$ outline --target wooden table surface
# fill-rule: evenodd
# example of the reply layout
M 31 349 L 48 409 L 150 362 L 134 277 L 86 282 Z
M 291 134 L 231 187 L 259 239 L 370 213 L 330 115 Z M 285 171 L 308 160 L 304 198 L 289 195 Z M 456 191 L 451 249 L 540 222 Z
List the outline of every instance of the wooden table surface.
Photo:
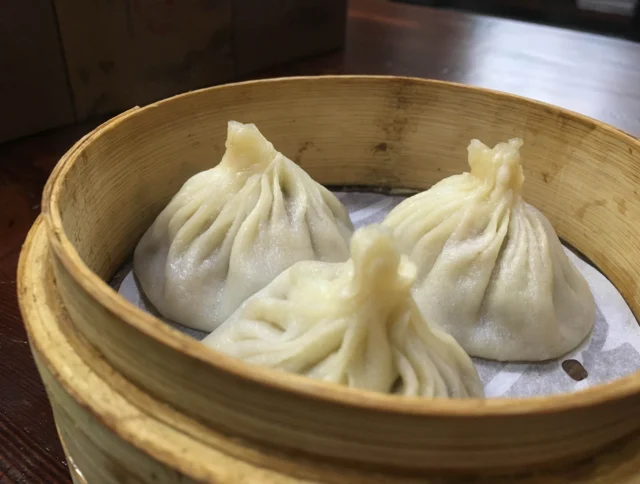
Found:
M 345 51 L 271 70 L 260 76 L 345 73 L 405 75 L 449 80 L 506 91 L 565 107 L 607 122 L 636 136 L 640 136 L 640 44 L 593 35 L 485 17 L 375 0 L 351 0 Z M 43 185 L 59 157 L 82 135 L 96 125 L 97 121 L 79 126 L 64 128 L 0 146 L 0 483 L 39 483 L 70 482 L 67 466 L 56 434 L 50 409 L 31 356 L 16 300 L 16 267 L 22 241 L 40 210 L 40 198 Z

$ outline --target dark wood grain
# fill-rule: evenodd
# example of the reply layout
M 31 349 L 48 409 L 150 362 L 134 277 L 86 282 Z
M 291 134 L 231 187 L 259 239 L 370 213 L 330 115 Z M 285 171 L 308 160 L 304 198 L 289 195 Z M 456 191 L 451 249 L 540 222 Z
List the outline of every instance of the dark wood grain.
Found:
M 629 38 L 631 31 L 631 16 L 618 13 L 608 13 L 580 8 L 575 0 L 392 0 L 399 2 L 420 5 L 433 5 L 442 8 L 451 8 L 503 17 L 529 21 L 562 27 L 569 27 L 585 31 L 613 35 L 623 38 Z
M 232 5 L 233 44 L 236 63 L 236 71 L 238 75 L 246 75 L 264 67 L 280 64 L 284 61 L 293 61 L 310 55 L 328 52 L 337 49 L 343 45 L 345 29 L 346 0 L 233 0 Z
M 58 159 L 76 140 L 95 126 L 97 121 L 83 125 L 59 130 L 23 140 L 11 142 L 0 146 L 0 483 L 10 482 L 29 484 L 35 483 L 70 482 L 67 466 L 52 419 L 51 410 L 31 356 L 25 331 L 18 309 L 16 293 L 16 271 L 20 248 L 28 230 L 40 211 L 40 197 L 47 178 Z
M 70 90 L 67 81 L 63 54 L 58 39 L 53 2 L 49 0 L 23 0 L 16 2 L 0 1 L 0 142 L 71 122 L 75 119 Z M 11 114 L 11 116 L 2 116 L 2 112 Z M 20 46 L 15 49 L 8 46 Z
M 351 0 L 345 50 L 337 54 L 263 72 L 263 76 L 319 73 L 388 74 L 424 77 L 448 80 L 505 91 L 564 107 L 609 123 L 636 136 L 640 136 L 640 44 L 630 41 L 539 25 L 417 6 L 373 0 Z
M 262 72 L 259 76 L 343 73 L 390 74 L 438 78 L 498 89 L 559 105 L 600 119 L 640 137 L 640 45 L 615 39 L 529 24 L 375 0 L 351 0 L 347 29 L 347 43 L 344 51 Z M 94 126 L 95 122 L 48 133 L 0 146 L 0 483 L 70 482 L 64 457 L 56 434 L 46 396 L 35 369 L 17 307 L 15 277 L 18 254 L 27 231 L 39 212 L 41 191 L 47 177 L 60 155 L 83 134 Z

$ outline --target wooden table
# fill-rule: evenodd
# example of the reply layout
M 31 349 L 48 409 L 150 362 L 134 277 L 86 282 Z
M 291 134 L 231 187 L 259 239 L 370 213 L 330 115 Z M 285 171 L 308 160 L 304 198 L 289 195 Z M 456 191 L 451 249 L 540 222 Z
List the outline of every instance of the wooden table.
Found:
M 347 41 L 345 51 L 264 72 L 260 76 L 342 73 L 390 74 L 444 79 L 502 90 L 562 106 L 607 122 L 640 137 L 640 44 L 586 34 L 503 20 L 374 0 L 350 0 Z M 73 142 L 97 124 L 98 120 L 92 123 L 62 129 L 0 146 L 0 484 L 70 482 L 68 471 L 56 433 L 46 396 L 32 360 L 16 301 L 15 273 L 21 244 L 30 226 L 40 211 L 40 197 L 43 186 L 56 161 Z
M 624 8 L 616 12 L 603 12 L 579 7 L 580 0 L 393 0 L 401 2 L 419 5 L 433 5 L 446 8 L 452 8 L 508 18 L 524 20 L 562 27 L 574 28 L 585 31 L 615 35 L 622 38 L 638 38 L 634 26 L 634 12 L 625 12 Z

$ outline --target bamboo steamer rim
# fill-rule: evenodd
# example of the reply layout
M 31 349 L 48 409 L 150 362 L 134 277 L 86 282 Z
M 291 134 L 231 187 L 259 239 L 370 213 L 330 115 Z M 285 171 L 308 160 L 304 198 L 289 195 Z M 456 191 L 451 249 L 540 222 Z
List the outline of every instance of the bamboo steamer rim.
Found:
M 77 351 L 77 343 L 63 326 L 72 324 L 53 283 L 43 274 L 51 263 L 46 256 L 49 246 L 42 217 L 38 217 L 30 230 L 21 253 L 18 269 L 18 290 L 21 310 L 34 354 L 54 377 L 57 385 L 85 411 L 89 412 L 99 431 L 90 437 L 99 440 L 98 434 L 105 430 L 162 466 L 196 481 L 220 484 L 235 484 L 239 473 L 248 481 L 268 484 L 321 483 L 364 482 L 408 484 L 460 484 L 458 477 L 448 474 L 424 476 L 383 474 L 311 462 L 295 462 L 301 466 L 281 465 L 282 455 L 266 454 L 261 450 L 243 447 L 247 444 L 217 433 L 222 445 L 211 445 L 187 431 L 183 425 L 168 424 L 163 418 L 158 418 L 158 411 L 163 405 L 130 383 L 135 397 L 117 392 L 115 381 L 125 378 L 112 369 L 106 376 L 85 359 L 86 354 Z M 635 434 L 608 448 L 594 459 L 534 472 L 529 471 L 518 475 L 478 475 L 477 484 L 515 484 L 569 483 L 580 475 L 580 482 L 595 484 L 637 484 L 637 471 L 640 460 L 639 433 Z M 57 421 L 56 428 L 75 483 L 87 484 L 84 474 L 96 464 L 86 461 L 84 467 L 76 465 L 75 455 L 68 449 Z M 160 438 L 140 434 L 141 427 Z M 98 471 L 109 472 L 108 465 L 97 465 Z M 231 446 L 248 451 L 243 453 L 228 451 Z M 186 444 L 190 446 L 186 454 L 178 452 Z M 121 482 L 124 475 L 112 475 Z M 109 452 L 99 455 L 108 460 Z M 86 392 L 88 382 L 93 391 Z M 104 395 L 116 397 L 116 401 Z
M 601 404 L 640 393 L 640 371 L 604 384 L 599 384 L 575 392 L 526 398 L 457 399 L 404 397 L 345 387 L 302 376 L 254 366 L 227 355 L 213 351 L 194 339 L 172 328 L 154 316 L 133 305 L 118 294 L 85 264 L 64 231 L 59 203 L 67 174 L 88 145 L 130 117 L 168 103 L 194 96 L 201 92 L 227 89 L 261 83 L 314 82 L 329 82 L 336 79 L 360 81 L 365 80 L 422 83 L 447 86 L 454 90 L 472 90 L 490 97 L 508 99 L 545 108 L 559 115 L 575 119 L 584 123 L 595 124 L 608 134 L 640 149 L 640 141 L 623 131 L 585 116 L 556 106 L 515 95 L 484 88 L 443 81 L 407 77 L 350 75 L 346 76 L 317 76 L 291 77 L 241 82 L 212 87 L 183 94 L 142 107 L 135 107 L 100 126 L 77 142 L 59 161 L 48 180 L 43 193 L 42 212 L 49 236 L 49 243 L 60 261 L 81 287 L 105 309 L 143 334 L 179 352 L 185 352 L 195 359 L 258 385 L 287 392 L 309 399 L 315 399 L 356 408 L 364 408 L 401 415 L 449 416 L 475 418 L 484 416 L 538 414 L 554 413 Z
M 259 466 L 249 459 L 227 451 L 226 447 L 211 446 L 184 431 L 183 427 L 170 425 L 138 400 L 130 399 L 130 395 L 119 394 L 113 385 L 113 376 L 123 377 L 111 369 L 110 379 L 95 371 L 95 367 L 87 361 L 67 335 L 62 322 L 69 318 L 55 287 L 45 276 L 46 268 L 52 264 L 46 257 L 49 247 L 43 217 L 39 216 L 33 224 L 23 245 L 18 264 L 18 290 L 21 314 L 24 320 L 32 350 L 53 374 L 56 381 L 67 395 L 95 419 L 92 424 L 113 434 L 144 455 L 180 474 L 196 481 L 220 484 L 235 484 L 237 480 L 220 473 L 221 469 L 238 469 L 262 483 L 265 472 L 272 478 L 267 481 L 271 484 L 291 484 L 308 480 L 301 481 L 275 468 Z M 87 484 L 82 468 L 75 463 L 74 455 L 69 451 L 56 421 L 56 429 L 73 478 L 81 484 Z M 91 381 L 93 392 L 87 392 L 86 386 L 78 384 L 77 372 Z M 148 438 L 140 435 L 140 427 L 150 430 L 158 438 Z M 191 451 L 181 455 L 179 449 L 186 443 Z M 108 472 L 108 465 L 96 465 L 99 470 Z M 60 406 L 52 400 L 51 389 L 47 388 L 53 406 Z M 113 475 L 120 483 L 123 475 Z M 182 439 L 179 444 L 173 439 L 177 436 Z M 207 453 L 206 458 L 202 459 L 203 448 Z M 107 451 L 100 456 L 108 459 Z M 116 398 L 117 403 L 104 395 Z M 228 444 L 224 436 L 218 437 Z M 130 417 L 123 419 L 123 412 Z M 94 433 L 91 438 L 99 439 Z

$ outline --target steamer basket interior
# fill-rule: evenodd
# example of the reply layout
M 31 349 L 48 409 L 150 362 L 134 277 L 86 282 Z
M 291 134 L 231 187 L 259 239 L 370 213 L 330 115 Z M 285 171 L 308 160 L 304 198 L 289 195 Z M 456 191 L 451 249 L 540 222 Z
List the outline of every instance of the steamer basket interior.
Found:
M 640 377 L 636 374 L 615 382 L 573 394 L 524 400 L 435 400 L 407 399 L 356 391 L 250 366 L 214 353 L 123 300 L 105 284 L 131 253 L 141 235 L 188 177 L 214 165 L 223 154 L 227 120 L 255 123 L 276 148 L 298 163 L 321 184 L 376 189 L 426 189 L 444 177 L 467 170 L 466 146 L 472 137 L 491 145 L 515 136 L 524 138 L 525 199 L 545 213 L 561 237 L 591 259 L 619 289 L 636 315 L 640 314 L 640 225 L 631 222 L 640 219 L 639 180 L 640 143 L 632 137 L 590 119 L 551 106 L 500 93 L 448 83 L 406 78 L 340 76 L 247 82 L 193 92 L 123 114 L 90 133 L 67 153 L 52 175 L 44 194 L 43 207 L 60 295 L 77 329 L 115 369 L 153 396 L 208 425 L 240 437 L 320 457 L 396 469 L 497 470 L 527 468 L 586 455 L 640 428 Z

